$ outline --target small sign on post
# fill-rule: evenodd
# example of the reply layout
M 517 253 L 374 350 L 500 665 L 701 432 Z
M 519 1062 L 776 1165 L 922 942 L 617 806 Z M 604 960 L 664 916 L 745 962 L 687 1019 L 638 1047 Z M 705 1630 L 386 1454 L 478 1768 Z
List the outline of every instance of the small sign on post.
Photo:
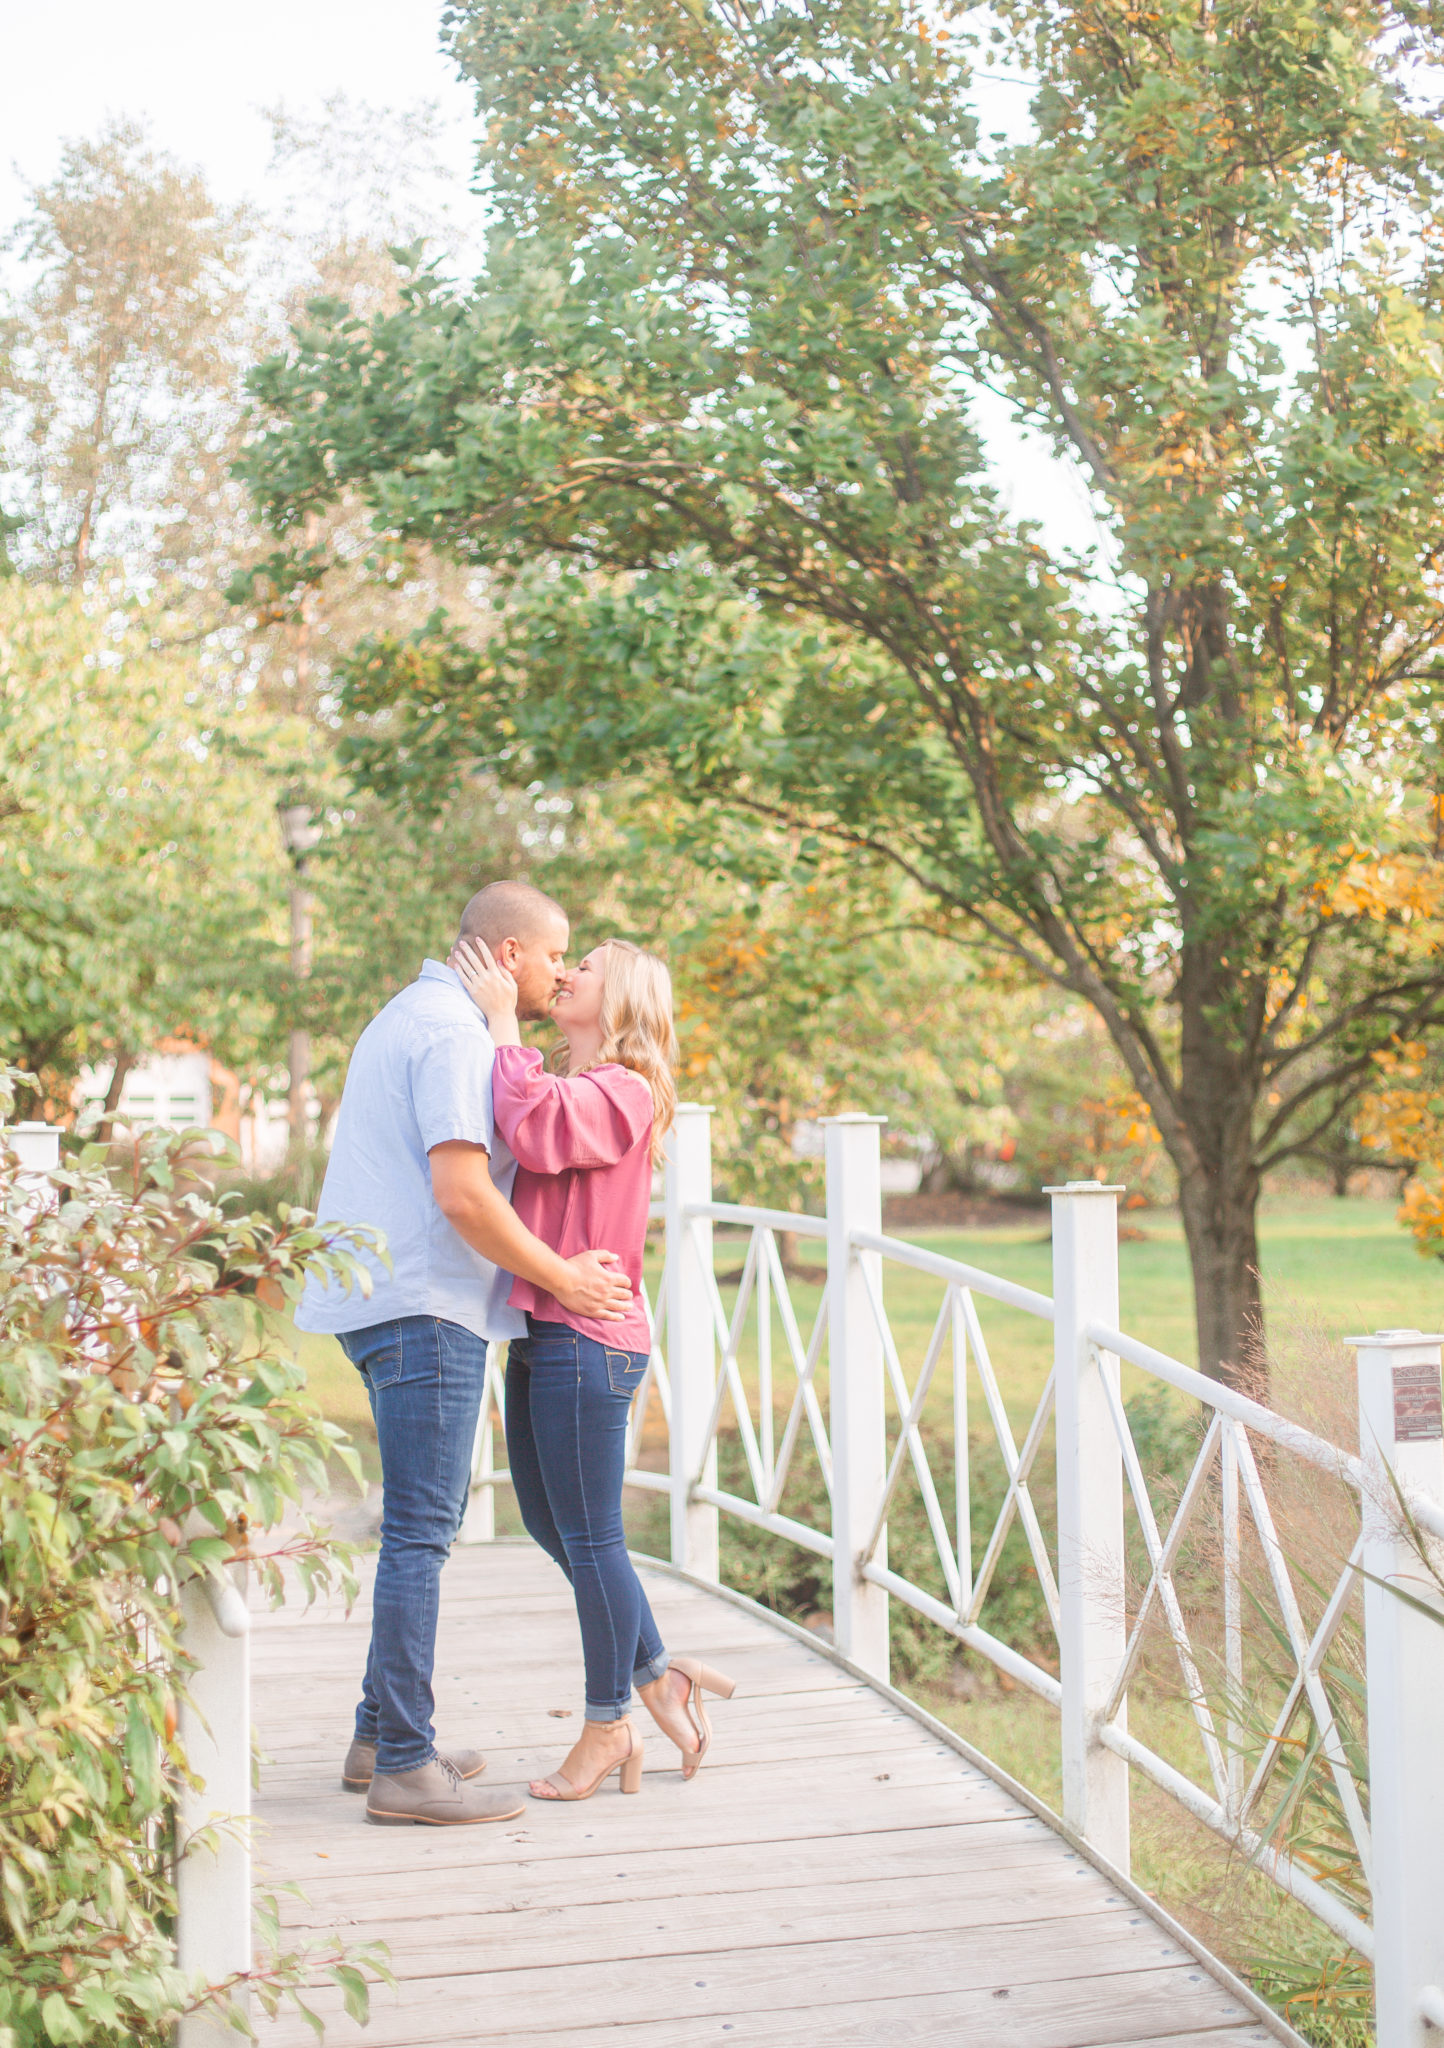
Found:
M 1444 1401 L 1441 1397 L 1441 1377 L 1439 1367 L 1430 1364 L 1394 1366 L 1393 1372 L 1394 1442 L 1435 1442 L 1444 1440 Z

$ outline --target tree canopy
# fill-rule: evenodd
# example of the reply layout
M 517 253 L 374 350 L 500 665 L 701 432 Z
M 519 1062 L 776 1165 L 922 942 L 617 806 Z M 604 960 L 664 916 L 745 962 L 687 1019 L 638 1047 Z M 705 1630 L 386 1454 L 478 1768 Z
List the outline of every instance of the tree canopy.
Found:
M 1311 1146 L 1369 1085 L 1377 1052 L 1440 1021 L 1438 668 L 1441 463 L 1441 136 L 1423 97 L 1441 37 L 1418 10 L 1337 0 L 1132 7 L 1119 0 L 1008 4 L 986 17 L 898 0 L 631 0 L 606 8 L 533 0 L 454 0 L 450 35 L 488 122 L 481 163 L 498 221 L 485 271 L 469 291 L 415 268 L 398 311 L 360 318 L 338 301 L 314 303 L 293 348 L 253 380 L 269 420 L 247 470 L 269 518 L 288 536 L 347 490 L 367 497 L 378 529 L 492 569 L 510 603 L 484 645 L 460 623 L 374 640 L 356 658 L 352 701 L 376 720 L 372 761 L 383 784 L 414 789 L 469 758 L 548 777 L 626 770 L 906 869 L 944 931 L 968 935 L 1096 1007 L 1176 1166 L 1193 1264 L 1202 1363 L 1228 1371 L 1259 1334 L 1255 1208 L 1263 1172 Z M 995 393 L 1084 480 L 1105 539 L 1093 557 L 1070 556 L 1006 513 L 975 405 Z M 980 134 L 972 76 L 981 54 L 1033 78 L 1031 132 L 1011 143 Z M 305 583 L 322 565 L 293 552 L 270 567 L 276 587 Z
M 254 1057 L 279 967 L 283 861 L 265 777 L 246 770 L 232 748 L 245 745 L 248 720 L 234 716 L 224 736 L 186 658 L 153 647 L 147 620 L 88 607 L 80 597 L 11 580 L 0 586 L 0 1054 L 43 1078 L 59 1112 L 82 1064 L 132 1059 L 183 1027 L 192 1040 L 239 1064 Z

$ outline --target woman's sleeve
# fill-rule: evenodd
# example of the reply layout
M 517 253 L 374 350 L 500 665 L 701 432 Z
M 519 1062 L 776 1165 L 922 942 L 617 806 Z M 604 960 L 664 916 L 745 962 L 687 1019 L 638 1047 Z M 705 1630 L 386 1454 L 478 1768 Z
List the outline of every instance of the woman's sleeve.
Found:
M 516 1046 L 497 1047 L 493 1079 L 495 1124 L 519 1164 L 536 1173 L 555 1173 L 571 1168 L 595 1168 L 615 1164 L 629 1153 L 651 1126 L 653 1109 L 650 1089 L 640 1075 L 613 1065 L 573 1078 L 548 1074 L 538 1050 Z

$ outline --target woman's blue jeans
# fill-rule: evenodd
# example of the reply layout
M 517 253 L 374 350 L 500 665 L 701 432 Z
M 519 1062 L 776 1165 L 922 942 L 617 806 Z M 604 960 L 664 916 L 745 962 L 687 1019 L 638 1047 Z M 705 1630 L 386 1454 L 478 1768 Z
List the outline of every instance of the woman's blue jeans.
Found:
M 434 1753 L 432 1683 L 439 1604 L 439 1577 L 465 1511 L 476 1427 L 485 1380 L 487 1343 L 457 1324 L 417 1315 L 341 1335 L 340 1343 L 363 1377 L 377 1432 L 383 1483 L 381 1543 L 374 1588 L 371 1642 L 355 1728 L 358 1739 L 376 1744 L 376 1768 L 384 1773 L 404 1772 L 427 1762 Z
M 587 1720 L 616 1721 L 628 1714 L 634 1685 L 644 1686 L 664 1674 L 669 1661 L 640 1582 L 626 1550 L 621 1511 L 628 1410 L 646 1369 L 646 1355 L 611 1348 L 565 1325 L 528 1318 L 529 1336 L 510 1343 L 506 1376 L 506 1430 L 508 1463 L 527 1532 L 559 1563 L 573 1586 L 583 1642 Z

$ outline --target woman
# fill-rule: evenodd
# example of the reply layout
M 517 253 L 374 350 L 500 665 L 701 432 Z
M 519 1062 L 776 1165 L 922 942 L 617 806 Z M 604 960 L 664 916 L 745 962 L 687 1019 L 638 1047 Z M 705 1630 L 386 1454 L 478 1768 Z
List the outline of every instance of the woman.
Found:
M 683 1777 L 695 1776 L 711 1736 L 703 1690 L 730 1698 L 733 1683 L 691 1657 L 668 1657 L 625 1545 L 621 1509 L 628 1413 L 649 1361 L 650 1333 L 641 1303 L 641 1272 L 653 1167 L 675 1108 L 671 983 L 662 961 L 619 939 L 595 948 L 562 982 L 553 1014 L 566 1042 L 563 1074 L 547 1074 L 540 1054 L 519 1043 L 515 984 L 479 940 L 459 942 L 450 963 L 487 1019 L 496 1050 L 493 1087 L 495 1124 L 519 1163 L 512 1201 L 522 1221 L 564 1257 L 585 1249 L 612 1249 L 633 1285 L 632 1305 L 623 1323 L 601 1323 L 569 1312 L 529 1281 L 515 1281 L 509 1301 L 527 1313 L 528 1336 L 510 1343 L 506 1382 L 506 1436 L 511 1474 L 527 1531 L 564 1569 L 574 1589 L 584 1651 L 587 1702 L 581 1734 L 557 1773 L 529 1785 L 537 1799 L 586 1799 L 616 1770 L 624 1793 L 639 1790 L 644 1749 L 628 1718 L 634 1684 L 656 1723 L 683 1752 Z

